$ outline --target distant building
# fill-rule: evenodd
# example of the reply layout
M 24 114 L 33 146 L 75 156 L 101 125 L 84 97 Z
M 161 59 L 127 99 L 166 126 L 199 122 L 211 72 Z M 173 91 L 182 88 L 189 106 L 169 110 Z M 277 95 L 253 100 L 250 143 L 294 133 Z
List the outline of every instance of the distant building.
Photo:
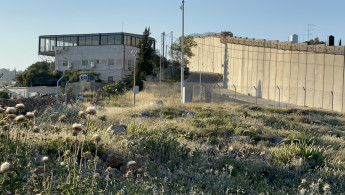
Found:
M 132 74 L 134 63 L 134 57 L 131 53 L 132 50 L 138 50 L 139 41 L 142 39 L 142 35 L 123 33 L 100 33 L 96 34 L 82 34 L 60 35 L 43 35 L 39 36 L 39 55 L 55 57 L 55 69 L 60 71 L 73 70 L 79 69 L 80 75 L 80 81 L 92 81 L 98 79 L 105 83 L 109 83 L 120 80 L 124 77 Z M 153 42 L 153 47 L 155 47 L 155 40 L 150 38 Z
M 292 34 L 290 37 L 289 41 L 291 41 L 293 43 L 298 43 L 298 35 L 296 34 Z

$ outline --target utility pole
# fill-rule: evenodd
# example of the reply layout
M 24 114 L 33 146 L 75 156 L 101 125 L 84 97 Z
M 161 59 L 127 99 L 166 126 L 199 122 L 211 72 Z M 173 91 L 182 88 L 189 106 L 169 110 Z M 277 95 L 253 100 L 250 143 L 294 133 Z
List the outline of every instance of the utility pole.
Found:
M 160 59 L 160 71 L 159 82 L 161 82 L 161 76 L 162 62 L 162 54 L 163 40 L 163 32 L 161 35 L 161 44 Z
M 309 36 L 312 35 L 311 33 L 309 32 L 314 30 L 315 29 L 310 29 L 310 26 L 317 26 L 313 24 L 308 24 L 308 28 L 307 32 L 309 33 L 306 34 L 308 37 L 308 41 L 307 39 L 308 43 L 310 41 L 310 37 Z
M 171 31 L 171 44 L 170 48 L 171 56 L 171 60 L 173 63 L 173 52 L 172 48 L 173 40 L 173 31 Z
M 182 7 L 181 5 L 182 13 L 182 39 L 181 48 L 182 52 L 181 50 L 182 55 L 181 64 L 181 102 L 184 103 L 184 96 L 183 92 L 184 84 L 184 0 L 182 0 Z
M 164 59 L 165 55 L 165 49 L 164 51 L 165 47 L 165 32 L 163 32 L 163 41 L 162 39 L 163 43 L 162 54 L 163 56 L 162 63 L 162 67 L 164 70 L 164 65 L 165 57 Z M 161 81 L 162 79 L 162 71 L 160 72 L 161 76 Z

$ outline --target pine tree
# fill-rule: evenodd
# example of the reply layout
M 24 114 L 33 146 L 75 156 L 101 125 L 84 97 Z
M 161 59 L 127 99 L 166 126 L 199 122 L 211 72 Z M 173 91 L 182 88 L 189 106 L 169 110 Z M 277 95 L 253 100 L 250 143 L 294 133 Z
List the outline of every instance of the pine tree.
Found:
M 140 49 L 138 55 L 135 74 L 136 76 L 136 85 L 139 85 L 140 89 L 142 89 L 142 82 L 146 77 L 146 75 L 148 75 L 152 74 L 153 70 L 153 61 L 155 54 L 155 52 L 153 46 L 153 40 L 149 38 L 150 32 L 150 28 L 145 28 L 144 32 L 143 33 L 143 37 L 140 41 L 138 47 Z

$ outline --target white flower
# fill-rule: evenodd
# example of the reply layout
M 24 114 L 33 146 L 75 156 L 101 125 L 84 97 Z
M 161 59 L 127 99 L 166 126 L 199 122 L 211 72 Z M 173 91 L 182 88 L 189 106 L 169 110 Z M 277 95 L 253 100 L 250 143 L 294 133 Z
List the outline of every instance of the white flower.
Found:
M 41 162 L 44 163 L 44 164 L 49 162 L 49 157 L 48 156 L 44 156 L 43 158 L 42 156 Z
M 16 108 L 12 107 L 7 107 L 5 113 L 8 114 L 16 114 Z
M 66 164 L 64 161 L 62 162 L 60 162 L 60 166 L 65 166 Z
M 83 111 L 79 111 L 78 114 L 79 117 L 82 118 L 86 118 L 86 113 Z
M 25 105 L 21 103 L 17 104 L 16 104 L 15 108 L 19 110 L 24 110 L 25 109 Z
M 87 107 L 87 109 L 85 111 L 87 114 L 94 115 L 96 114 L 96 108 L 94 107 Z
M 130 161 L 127 163 L 127 167 L 128 169 L 133 168 L 135 167 L 137 163 L 134 161 Z
M 3 173 L 4 173 L 10 170 L 11 166 L 11 164 L 7 162 L 5 162 L 1 164 L 0 172 Z
M 81 131 L 82 130 L 82 126 L 83 125 L 79 124 L 76 123 L 72 125 L 72 129 L 76 131 Z
M 26 117 L 30 119 L 34 118 L 34 116 L 35 116 L 33 112 L 27 112 L 26 115 Z
M 25 120 L 25 116 L 24 115 L 21 115 L 17 116 L 14 120 L 17 122 L 21 122 Z

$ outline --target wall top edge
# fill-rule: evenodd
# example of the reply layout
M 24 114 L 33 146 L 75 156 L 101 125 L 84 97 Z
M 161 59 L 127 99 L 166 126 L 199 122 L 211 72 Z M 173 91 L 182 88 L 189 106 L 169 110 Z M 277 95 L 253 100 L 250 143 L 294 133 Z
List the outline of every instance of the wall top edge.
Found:
M 309 43 L 293 43 L 290 41 L 283 41 L 281 42 L 277 40 L 273 40 L 259 39 L 257 40 L 252 38 L 232 37 L 210 36 L 206 36 L 202 37 L 194 37 L 194 39 L 219 38 L 220 42 L 224 44 L 226 43 L 243 45 L 250 46 L 258 47 L 273 48 L 282 50 L 301 51 L 309 52 L 322 53 L 341 55 L 345 55 L 345 46 L 327 46 L 323 44 L 309 45 L 307 44 Z

